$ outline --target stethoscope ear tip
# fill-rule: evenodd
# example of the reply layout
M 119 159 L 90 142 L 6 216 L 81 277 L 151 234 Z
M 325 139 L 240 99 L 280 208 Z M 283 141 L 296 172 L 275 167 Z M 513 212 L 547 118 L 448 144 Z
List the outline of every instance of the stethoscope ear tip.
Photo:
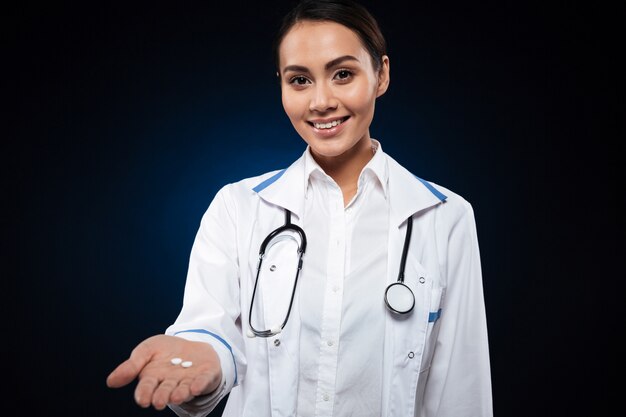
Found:
M 246 335 L 249 338 L 254 338 L 257 336 L 251 331 L 253 330 L 248 329 Z

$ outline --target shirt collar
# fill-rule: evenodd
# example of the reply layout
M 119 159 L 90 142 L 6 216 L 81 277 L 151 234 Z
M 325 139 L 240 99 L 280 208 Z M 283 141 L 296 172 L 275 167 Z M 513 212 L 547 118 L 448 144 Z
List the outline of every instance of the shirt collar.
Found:
M 363 168 L 359 176 L 359 188 L 365 180 L 370 176 L 378 180 L 382 188 L 385 198 L 387 198 L 388 192 L 388 180 L 389 176 L 387 160 L 384 156 L 380 142 L 375 139 L 371 139 L 372 144 L 372 148 L 375 152 L 373 156 Z M 311 177 L 331 179 L 329 177 L 311 155 L 310 146 L 307 146 L 304 157 L 304 187 L 305 195 L 308 195 L 308 188 L 311 183 Z
M 444 202 L 447 197 L 440 190 L 446 191 L 443 187 L 430 183 L 415 176 L 388 155 L 383 153 L 379 142 L 377 152 L 364 169 L 371 170 L 382 183 L 391 208 L 391 221 L 395 224 L 399 225 L 411 215 Z M 309 175 L 315 170 L 306 162 L 309 151 L 308 147 L 301 157 L 285 169 L 276 171 L 265 177 L 263 181 L 256 185 L 253 189 L 260 197 L 269 203 L 289 210 L 301 220 L 304 208 L 305 192 L 308 182 Z

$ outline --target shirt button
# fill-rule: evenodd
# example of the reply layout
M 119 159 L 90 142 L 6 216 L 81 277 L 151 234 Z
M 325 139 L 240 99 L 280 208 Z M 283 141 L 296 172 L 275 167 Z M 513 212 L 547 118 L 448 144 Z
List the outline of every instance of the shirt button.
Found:
M 324 401 L 329 401 L 329 397 L 330 398 L 328 394 L 323 394 L 323 397 L 322 397 Z
M 327 344 L 329 347 L 330 347 L 334 345 L 333 341 L 329 340 L 328 339 Z
M 337 293 L 339 291 L 339 287 L 335 285 L 332 289 L 333 292 Z
M 276 347 L 280 346 L 281 342 L 280 343 L 280 339 L 275 339 L 274 342 L 273 342 Z

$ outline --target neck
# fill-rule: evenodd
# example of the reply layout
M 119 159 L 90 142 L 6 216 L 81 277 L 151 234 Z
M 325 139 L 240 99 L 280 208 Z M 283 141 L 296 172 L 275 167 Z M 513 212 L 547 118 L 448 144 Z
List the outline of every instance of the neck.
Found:
M 351 149 L 338 156 L 332 157 L 326 157 L 312 153 L 313 157 L 323 170 L 328 175 L 336 182 L 341 189 L 344 197 L 344 205 L 347 205 L 352 198 L 356 194 L 357 188 L 358 178 L 364 166 L 372 159 L 373 155 L 372 147 L 373 143 L 368 135 L 362 139 Z

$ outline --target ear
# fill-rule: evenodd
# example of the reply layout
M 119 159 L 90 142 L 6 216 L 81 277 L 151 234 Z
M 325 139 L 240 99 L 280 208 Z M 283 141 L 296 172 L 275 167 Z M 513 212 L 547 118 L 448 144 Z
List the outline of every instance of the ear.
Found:
M 381 59 L 381 66 L 378 75 L 377 97 L 382 96 L 387 90 L 389 85 L 390 79 L 390 66 L 389 57 L 385 54 Z

